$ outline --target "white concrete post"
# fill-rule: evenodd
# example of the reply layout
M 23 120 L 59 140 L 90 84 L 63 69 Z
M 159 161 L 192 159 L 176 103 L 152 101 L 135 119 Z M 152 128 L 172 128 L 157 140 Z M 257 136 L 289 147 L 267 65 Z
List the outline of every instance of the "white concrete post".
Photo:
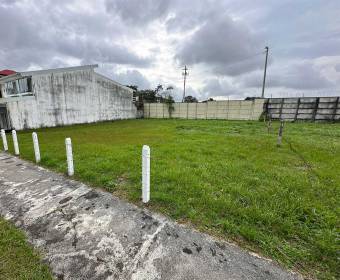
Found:
M 3 145 L 3 147 L 4 151 L 8 151 L 8 146 L 7 141 L 6 134 L 4 129 L 1 129 L 1 134 Z
M 12 130 L 12 134 L 14 149 L 14 153 L 15 155 L 19 155 L 20 154 L 19 150 L 19 146 L 17 136 L 17 134 L 15 130 Z
M 149 146 L 145 145 L 144 144 L 142 151 L 142 199 L 143 203 L 148 203 L 150 199 L 150 150 Z
M 32 135 L 34 151 L 36 163 L 39 163 L 41 158 L 40 157 L 40 151 L 38 137 L 36 132 L 33 132 Z
M 69 176 L 73 176 L 74 174 L 73 157 L 72 150 L 72 145 L 71 138 L 66 138 L 65 141 L 66 148 L 67 164 L 68 174 Z

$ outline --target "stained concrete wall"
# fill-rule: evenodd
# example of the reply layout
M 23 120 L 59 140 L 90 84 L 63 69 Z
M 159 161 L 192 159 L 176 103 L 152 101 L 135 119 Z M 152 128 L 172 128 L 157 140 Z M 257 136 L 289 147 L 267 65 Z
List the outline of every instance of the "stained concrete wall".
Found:
M 265 104 L 266 114 L 273 119 L 282 119 L 290 121 L 302 120 L 321 121 L 340 121 L 340 97 L 307 97 L 303 98 L 276 98 L 268 99 Z
M 14 97 L 6 98 L 8 112 L 12 127 L 19 130 L 21 129 L 57 126 L 110 120 L 136 118 L 136 108 L 132 101 L 133 94 L 131 90 L 116 83 L 105 77 L 94 72 L 93 68 L 72 71 L 41 73 L 42 74 L 32 72 L 32 87 L 33 96 Z
M 173 103 L 174 109 L 172 113 L 172 118 L 193 119 L 218 119 L 241 120 L 258 120 L 263 111 L 264 99 L 257 99 L 252 101 L 241 100 L 219 101 L 215 101 L 203 103 Z M 169 113 L 168 106 L 163 103 L 146 103 L 144 106 L 144 118 L 169 118 Z

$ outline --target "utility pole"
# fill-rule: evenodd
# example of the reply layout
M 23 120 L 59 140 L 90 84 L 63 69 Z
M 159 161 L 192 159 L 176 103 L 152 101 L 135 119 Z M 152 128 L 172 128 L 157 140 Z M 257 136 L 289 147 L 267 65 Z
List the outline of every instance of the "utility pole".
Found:
M 267 45 L 265 48 L 266 55 L 265 62 L 264 75 L 263 80 L 262 93 L 261 97 L 264 98 L 265 85 L 266 79 L 266 77 L 267 64 L 268 56 L 269 48 Z
M 184 80 L 183 95 L 182 102 L 184 102 L 186 90 L 186 78 L 189 73 L 188 74 L 188 69 L 186 65 L 185 66 L 183 70 L 185 72 L 182 72 L 183 78 L 184 76 Z

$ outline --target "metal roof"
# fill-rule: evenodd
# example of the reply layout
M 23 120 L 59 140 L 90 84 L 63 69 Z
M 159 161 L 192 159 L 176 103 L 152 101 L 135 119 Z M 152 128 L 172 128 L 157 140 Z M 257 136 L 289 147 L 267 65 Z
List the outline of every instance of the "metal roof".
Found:
M 0 76 L 7 76 L 15 74 L 16 72 L 12 70 L 6 69 L 0 71 Z
M 97 63 L 93 65 L 87 65 L 72 67 L 60 68 L 41 70 L 32 71 L 20 72 L 14 72 L 14 74 L 7 76 L 0 77 L 0 83 L 6 82 L 12 80 L 27 76 L 37 75 L 44 74 L 55 73 L 59 73 L 71 71 L 83 70 L 88 69 L 92 69 L 98 67 Z
M 23 77 L 28 76 L 45 74 L 54 73 L 59 73 L 73 71 L 98 68 L 96 67 L 98 67 L 97 63 L 92 65 L 87 65 L 71 67 L 60 68 L 41 70 L 32 71 L 20 72 L 13 72 L 15 73 L 8 76 L 6 76 L 0 77 L 0 82 L 1 84 L 9 81 L 17 79 Z M 100 77 L 109 81 L 131 92 L 133 92 L 133 90 L 132 89 L 117 82 L 107 77 L 96 72 L 94 72 L 97 77 Z
M 64 72 L 82 70 L 89 69 L 93 69 L 98 67 L 98 64 L 94 64 L 92 65 L 87 65 L 71 67 L 59 68 L 49 69 L 32 71 L 20 72 L 20 74 L 24 76 L 35 75 L 53 73 Z

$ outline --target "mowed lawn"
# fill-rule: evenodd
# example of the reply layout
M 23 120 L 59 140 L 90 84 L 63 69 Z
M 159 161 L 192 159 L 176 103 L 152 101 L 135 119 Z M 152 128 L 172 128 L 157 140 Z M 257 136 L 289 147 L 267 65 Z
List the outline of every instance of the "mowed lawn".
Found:
M 52 280 L 53 278 L 47 265 L 42 263 L 39 255 L 35 252 L 33 250 L 25 240 L 25 235 L 8 222 L 1 218 L 0 219 L 0 280 L 7 280 L 31 279 L 38 280 Z
M 310 123 L 286 123 L 284 130 L 284 139 L 282 147 L 276 147 L 277 132 L 279 123 L 273 122 L 273 132 L 269 135 L 263 122 L 208 120 L 126 120 L 113 122 L 44 129 L 37 129 L 42 157 L 42 165 L 61 172 L 66 173 L 65 137 L 71 137 L 73 144 L 75 171 L 75 178 L 102 188 L 140 205 L 141 189 L 141 154 L 143 143 L 151 147 L 151 202 L 149 207 L 172 217 L 181 222 L 188 223 L 201 230 L 229 240 L 233 240 L 245 247 L 250 248 L 306 275 L 323 279 L 336 279 L 338 266 L 337 254 L 339 238 L 340 164 L 340 124 Z M 18 133 L 21 156 L 30 160 L 34 160 L 31 130 Z M 7 137 L 12 152 L 11 137 Z

